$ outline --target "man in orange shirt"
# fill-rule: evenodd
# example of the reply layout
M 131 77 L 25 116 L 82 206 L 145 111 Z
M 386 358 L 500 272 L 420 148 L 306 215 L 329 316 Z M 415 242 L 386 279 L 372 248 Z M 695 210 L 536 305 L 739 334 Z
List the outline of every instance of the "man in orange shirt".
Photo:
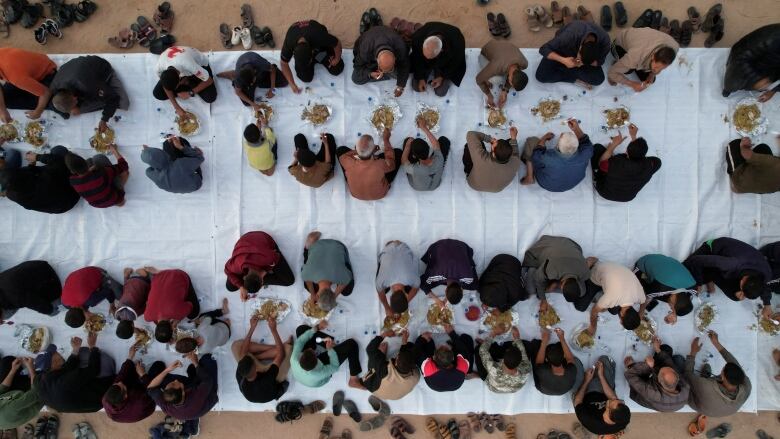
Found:
M 389 192 L 390 186 L 398 172 L 401 159 L 402 151 L 390 145 L 390 131 L 386 128 L 383 133 L 384 152 L 375 156 L 378 146 L 374 142 L 372 136 L 367 134 L 360 137 L 354 150 L 344 146 L 338 148 L 336 154 L 344 172 L 348 187 L 353 197 L 362 200 L 378 200 L 382 198 Z
M 2 80 L 2 92 L 0 92 L 0 120 L 5 123 L 13 121 L 7 109 L 16 109 L 31 110 L 26 112 L 27 117 L 31 119 L 38 119 L 48 104 L 51 94 L 48 86 L 52 81 L 57 70 L 56 64 L 44 54 L 8 47 L 0 48 L 0 80 Z

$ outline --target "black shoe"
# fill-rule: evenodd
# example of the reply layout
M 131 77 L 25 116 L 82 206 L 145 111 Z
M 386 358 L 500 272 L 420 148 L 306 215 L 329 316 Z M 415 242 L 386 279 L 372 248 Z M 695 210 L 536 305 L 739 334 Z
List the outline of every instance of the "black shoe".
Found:
M 345 396 L 343 391 L 339 390 L 339 391 L 335 392 L 333 396 L 332 403 L 332 410 L 334 416 L 340 416 Z
M 601 9 L 600 25 L 605 31 L 609 32 L 612 27 L 612 14 L 610 6 L 604 5 Z
M 628 19 L 627 14 L 625 7 L 621 1 L 617 1 L 614 5 L 615 19 L 615 24 L 619 27 L 625 27 Z
M 632 27 L 636 28 L 649 27 L 653 19 L 654 13 L 652 9 L 647 9 L 637 18 Z
M 655 30 L 659 30 L 662 22 L 663 16 L 662 11 L 656 9 L 653 13 L 652 20 L 649 26 Z
M 372 25 L 382 25 L 383 21 L 380 14 L 379 14 L 378 10 L 372 7 L 367 11 L 369 15 L 371 22 Z
M 34 32 L 34 37 L 36 41 L 37 42 L 42 45 L 45 45 L 47 41 L 47 37 L 48 33 L 44 25 L 40 25 Z
M 371 22 L 371 18 L 368 12 L 364 12 L 361 18 L 360 25 L 360 34 L 364 33 L 364 32 L 370 28 L 372 24 Z

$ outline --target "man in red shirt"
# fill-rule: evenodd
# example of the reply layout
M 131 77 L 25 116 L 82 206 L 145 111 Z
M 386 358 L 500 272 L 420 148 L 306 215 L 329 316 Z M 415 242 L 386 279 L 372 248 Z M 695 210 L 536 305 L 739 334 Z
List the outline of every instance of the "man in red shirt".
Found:
M 160 271 L 152 277 L 148 299 L 144 317 L 147 322 L 153 322 L 157 324 L 155 332 L 155 339 L 162 343 L 169 343 L 173 337 L 175 328 L 179 321 L 185 318 L 194 319 L 199 315 L 200 309 L 198 299 L 189 276 L 184 271 L 176 269 L 171 269 Z
M 110 301 L 110 313 L 114 314 L 115 308 L 114 301 L 122 295 L 122 284 L 111 278 L 105 270 L 92 266 L 88 266 L 75 271 L 68 275 L 63 286 L 61 300 L 63 305 L 69 308 L 65 315 L 65 321 L 68 326 L 75 328 L 81 327 L 91 315 L 89 308 L 96 305 L 105 300 Z
M 129 170 L 128 163 L 118 151 L 116 145 L 110 145 L 109 150 L 117 159 L 117 165 L 112 165 L 109 159 L 104 154 L 97 154 L 93 158 L 86 160 L 76 154 L 69 152 L 65 155 L 65 163 L 71 173 L 70 182 L 72 187 L 92 206 L 98 208 L 105 208 L 115 206 L 123 206 L 125 202 L 124 186 L 129 176 Z
M 276 243 L 270 235 L 261 231 L 252 231 L 241 236 L 235 245 L 231 258 L 226 262 L 224 271 L 227 276 L 226 289 L 232 292 L 240 290 L 242 301 L 246 301 L 250 294 L 256 293 L 265 285 L 291 286 L 295 280 L 294 275 L 289 265 L 281 253 Z

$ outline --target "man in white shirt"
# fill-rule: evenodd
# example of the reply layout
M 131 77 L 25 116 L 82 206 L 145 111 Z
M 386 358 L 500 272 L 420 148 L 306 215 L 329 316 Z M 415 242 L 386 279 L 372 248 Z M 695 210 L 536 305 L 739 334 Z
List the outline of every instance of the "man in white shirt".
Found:
M 628 267 L 612 262 L 603 262 L 591 257 L 587 260 L 591 268 L 590 283 L 602 289 L 603 293 L 591 310 L 590 326 L 587 330 L 591 335 L 595 335 L 599 313 L 605 311 L 619 315 L 621 323 L 626 330 L 635 330 L 640 325 L 640 316 L 634 306 L 645 302 L 645 294 L 642 286 L 635 274 Z
M 159 100 L 170 100 L 178 116 L 184 116 L 185 111 L 178 103 L 177 99 L 188 99 L 197 95 L 207 103 L 213 103 L 217 97 L 217 89 L 213 80 L 213 75 L 206 56 L 194 48 L 182 46 L 172 46 L 164 51 L 159 57 L 156 69 L 157 73 L 160 78 L 153 91 L 154 97 Z

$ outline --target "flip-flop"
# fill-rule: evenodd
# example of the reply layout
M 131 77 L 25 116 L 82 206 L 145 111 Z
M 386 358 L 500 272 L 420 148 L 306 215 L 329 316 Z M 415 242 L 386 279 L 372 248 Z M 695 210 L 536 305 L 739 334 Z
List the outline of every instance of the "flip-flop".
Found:
M 460 439 L 472 439 L 472 436 L 471 429 L 469 421 L 465 420 L 462 420 L 458 422 L 458 428 L 460 432 Z
M 40 25 L 35 31 L 34 29 L 34 37 L 36 41 L 37 42 L 42 45 L 45 45 L 47 42 L 47 37 L 48 33 L 44 25 Z
M 468 412 L 467 415 L 471 428 L 471 430 L 475 433 L 479 433 L 481 430 L 481 423 L 479 417 L 479 415 L 473 412 Z
M 439 425 L 437 421 L 431 417 L 427 417 L 425 427 L 429 434 L 432 438 L 437 439 L 440 437 L 439 430 Z
M 709 439 L 720 438 L 724 438 L 728 436 L 732 430 L 732 425 L 728 423 L 723 423 L 706 432 L 706 437 Z
M 545 8 L 538 4 L 534 6 L 534 10 L 539 21 L 545 28 L 549 28 L 553 27 L 553 21 L 551 16 Z
M 454 418 L 450 418 L 447 422 L 447 427 L 449 434 L 452 439 L 461 439 L 461 436 L 459 427 L 457 422 Z
M 24 6 L 20 22 L 23 28 L 31 28 L 35 26 L 43 15 L 43 6 L 39 3 L 35 3 L 37 4 Z
M 718 42 L 723 38 L 724 34 L 724 21 L 721 16 L 717 16 L 714 24 L 710 30 L 710 34 L 704 42 L 704 46 L 707 48 L 711 48 L 714 44 Z
M 529 30 L 533 32 L 539 32 L 541 29 L 541 24 L 536 16 L 535 11 L 533 7 L 528 7 L 525 11 L 527 15 L 527 22 Z
M 22 439 L 35 439 L 34 434 L 34 429 L 33 425 L 28 423 L 24 425 L 23 430 Z M 74 438 L 77 439 L 79 438 Z
M 767 434 L 764 430 L 760 429 L 755 432 L 758 439 L 774 439 L 774 437 Z
M 498 414 L 493 414 L 495 415 L 491 415 L 492 423 L 496 428 L 499 431 L 504 431 L 507 429 L 507 425 L 503 416 L 504 415 Z
M 345 396 L 343 391 L 339 390 L 339 391 L 335 392 L 332 399 L 332 411 L 334 416 L 340 416 L 341 414 Z
M 452 436 L 450 431 L 446 423 L 440 423 L 438 426 L 439 431 L 438 431 L 440 439 L 452 439 Z
M 552 15 L 553 21 L 554 26 L 559 27 L 563 26 L 563 14 L 558 1 L 552 1 L 550 10 Z
M 351 400 L 345 400 L 343 403 L 343 407 L 351 419 L 352 418 L 356 423 L 360 423 L 362 419 L 362 415 L 357 408 L 356 404 Z
M 391 410 L 388 404 L 384 401 L 374 395 L 370 395 L 368 401 L 372 408 L 376 411 L 381 415 L 388 416 L 391 414 Z
M 652 9 L 646 9 L 636 20 L 633 24 L 632 27 L 636 28 L 649 27 L 652 22 L 653 17 L 654 13 Z
M 170 2 L 165 1 L 159 5 L 153 17 L 154 22 L 160 27 L 163 33 L 169 33 L 172 29 L 175 14 L 171 8 Z
M 671 29 L 668 18 L 667 17 L 663 17 L 659 28 L 658 30 L 667 34 L 671 34 Z
M 91 425 L 87 422 L 79 423 L 82 439 L 97 439 L 97 436 L 94 431 Z M 51 439 L 55 439 L 57 438 L 53 438 Z
M 148 40 L 151 41 L 157 38 L 157 32 L 145 16 L 137 16 L 137 22 L 141 30 Z
M 42 25 L 46 29 L 47 33 L 57 38 L 63 38 L 63 35 L 59 28 L 58 24 L 54 20 L 50 19 L 46 19 Z
M 611 9 L 608 5 L 604 5 L 601 9 L 600 25 L 605 31 L 609 32 L 612 27 L 612 14 Z
M 618 1 L 614 4 L 615 14 L 615 22 L 617 26 L 621 28 L 626 26 L 628 20 L 627 13 L 624 5 L 622 1 Z
M 595 22 L 595 21 L 591 12 L 583 6 L 581 4 L 577 9 L 578 12 L 581 20 L 589 22 Z
M 659 30 L 662 20 L 663 16 L 662 11 L 656 9 L 653 13 L 652 20 L 650 24 L 650 27 L 656 30 Z
M 323 422 L 319 434 L 319 439 L 330 439 L 330 435 L 333 429 L 333 419 L 330 417 L 326 417 Z
M 359 427 L 360 431 L 370 431 L 378 429 L 382 427 L 385 423 L 388 418 L 384 415 L 380 414 L 370 418 L 372 419 L 361 421 Z
M 266 46 L 270 47 L 271 49 L 275 48 L 275 43 L 274 41 L 272 32 L 269 27 L 266 26 L 261 29 L 261 34 L 263 35 L 263 39 L 265 42 Z
M 50 414 L 46 422 L 46 429 L 45 439 L 57 439 L 58 437 L 59 428 L 60 424 L 58 416 L 53 414 Z M 95 439 L 94 437 L 89 439 Z M 82 439 L 87 439 L 86 437 Z
M 700 29 L 704 32 L 710 32 L 715 23 L 716 17 L 720 16 L 723 8 L 722 4 L 718 3 L 710 8 L 706 14 L 703 22 Z
M 231 41 L 232 33 L 230 27 L 225 23 L 221 23 L 219 27 L 220 39 L 222 44 L 225 49 L 232 49 L 233 45 Z
M 141 29 L 138 23 L 132 23 L 130 26 L 131 31 L 136 35 L 136 39 L 139 45 L 146 48 L 150 47 L 151 41 Z
M 574 17 L 572 15 L 569 7 L 565 6 L 561 9 L 563 18 L 563 24 L 564 26 L 574 21 Z
M 501 37 L 508 38 L 511 34 L 511 29 L 505 16 L 503 13 L 499 13 L 496 17 L 496 21 L 498 25 L 501 32 Z
M 9 38 L 10 34 L 10 26 L 8 22 L 6 21 L 5 17 L 0 14 L 0 34 L 2 34 L 3 38 Z
M 77 17 L 78 13 L 76 5 L 63 5 L 57 8 L 55 13 L 53 7 L 53 13 L 58 23 L 62 27 L 67 27 L 72 25 L 74 21 L 78 20 L 85 21 L 87 16 L 81 16 Z
M 81 423 L 78 423 L 73 425 L 71 431 L 74 439 L 87 439 L 82 435 L 81 430 Z
M 4 11 L 5 19 L 8 24 L 14 24 L 20 20 L 23 14 L 23 6 L 20 2 L 10 1 L 4 4 Z
M 243 4 L 241 7 L 241 13 L 240 15 L 242 19 L 242 27 L 251 28 L 254 24 L 254 22 L 251 5 L 247 4 Z
M 689 20 L 685 20 L 682 24 L 680 32 L 680 39 L 679 43 L 681 47 L 688 47 L 691 41 L 693 30 L 693 26 Z
M 693 31 L 698 32 L 701 27 L 701 15 L 695 7 L 692 6 L 687 9 L 687 15 L 693 26 Z
M 505 438 L 508 439 L 517 439 L 517 431 L 516 424 L 512 423 L 511 423 L 506 426 L 505 434 Z
M 489 31 L 493 36 L 500 36 L 501 33 L 500 33 L 498 25 L 496 21 L 496 17 L 494 13 L 490 12 L 489 12 L 486 17 L 487 18 Z
M 669 33 L 672 38 L 679 44 L 681 40 L 681 29 L 679 20 L 676 20 L 676 19 L 671 21 L 670 26 L 670 31 Z
M 250 30 L 250 32 L 254 43 L 260 47 L 262 47 L 266 45 L 262 31 L 262 29 L 255 25 L 254 24 Z
M 128 28 L 124 28 L 119 31 L 117 36 L 108 38 L 108 43 L 116 48 L 122 49 L 126 49 L 130 48 L 134 45 L 135 41 L 135 33 Z

